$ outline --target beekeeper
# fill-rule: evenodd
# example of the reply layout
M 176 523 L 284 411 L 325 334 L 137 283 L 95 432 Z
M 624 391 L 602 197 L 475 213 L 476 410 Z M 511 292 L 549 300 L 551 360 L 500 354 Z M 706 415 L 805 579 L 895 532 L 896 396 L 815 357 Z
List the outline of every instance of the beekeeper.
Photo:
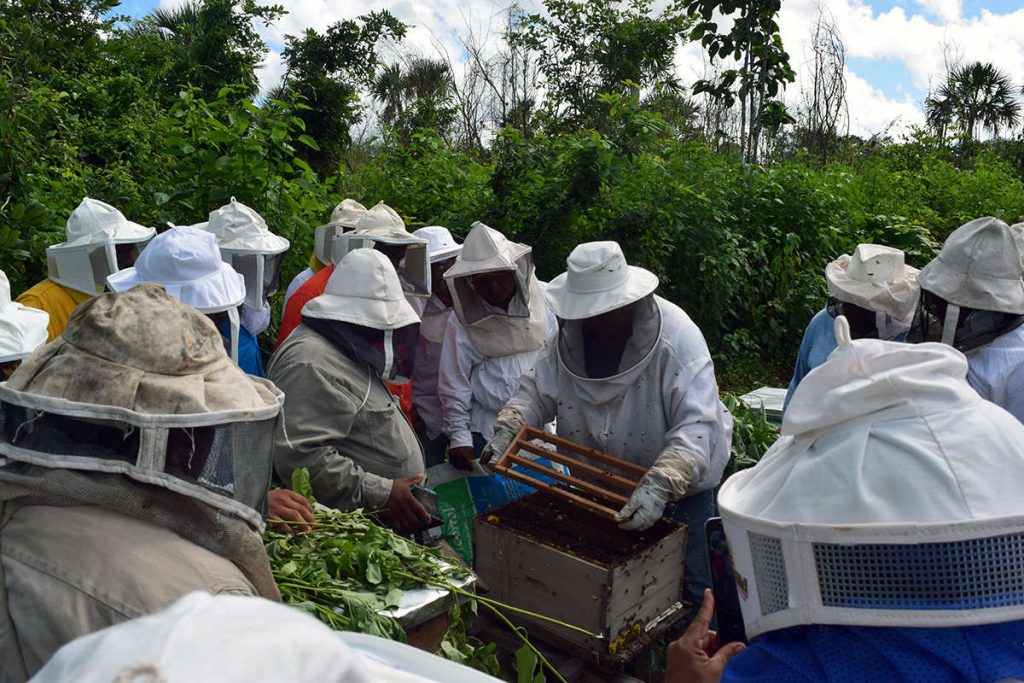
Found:
M 34 683 L 65 683 L 69 681 L 138 682 L 234 681 L 250 683 L 434 683 L 498 683 L 498 679 L 400 642 L 359 633 L 334 631 L 305 611 L 258 598 L 222 595 L 217 597 L 195 591 L 160 612 L 105 629 L 65 645 L 34 679 Z
M 359 220 L 366 211 L 365 207 L 355 200 L 347 198 L 334 207 L 329 222 L 317 228 L 314 233 L 314 248 L 307 268 L 294 277 L 286 291 L 286 302 L 300 287 L 317 273 L 335 261 L 332 257 L 335 239 L 339 235 L 354 230 Z
M 999 405 L 1024 422 L 1024 313 L 1024 282 L 1022 276 L 1021 256 L 1014 233 L 1003 221 L 992 216 L 968 222 L 950 234 L 938 256 L 923 268 L 918 279 L 922 289 L 920 314 L 915 322 L 913 340 L 926 339 L 950 344 L 967 355 L 969 366 L 967 380 L 982 397 Z
M 244 277 L 221 259 L 214 234 L 192 226 L 172 227 L 155 237 L 133 266 L 109 276 L 106 281 L 113 292 L 124 292 L 143 283 L 159 284 L 175 299 L 202 312 L 211 318 L 224 338 L 232 358 L 247 374 L 265 377 L 262 360 L 256 338 L 240 324 L 238 310 L 247 296 Z
M 412 400 L 415 410 L 417 433 L 423 445 L 427 468 L 444 462 L 448 444 L 444 431 L 441 404 L 437 393 L 439 367 L 444 335 L 449 317 L 452 312 L 452 298 L 443 274 L 454 265 L 462 248 L 455 240 L 447 228 L 440 226 L 428 226 L 414 231 L 413 235 L 427 241 L 431 272 L 432 293 L 422 314 L 412 382 Z
M 155 234 L 156 230 L 127 220 L 123 214 L 111 205 L 86 197 L 66 220 L 66 242 L 48 247 L 46 251 L 48 272 L 48 277 L 24 292 L 16 299 L 18 303 L 45 311 L 49 314 L 48 341 L 52 341 L 63 332 L 72 312 L 76 307 L 104 290 L 107 276 L 122 268 L 132 266 L 140 251 Z
M 417 436 L 383 381 L 401 383 L 411 376 L 420 320 L 406 300 L 392 264 L 379 250 L 355 249 L 338 263 L 324 293 L 304 306 L 300 325 L 276 351 L 268 366 L 268 375 L 290 397 L 284 414 L 285 428 L 275 440 L 275 468 L 282 480 L 289 481 L 294 468 L 308 467 L 314 493 L 319 502 L 340 509 L 365 508 L 382 511 L 391 525 L 400 530 L 416 530 L 429 521 L 429 516 L 412 494 L 410 487 L 423 479 L 424 460 Z
M 854 338 L 877 338 L 901 341 L 905 339 L 915 315 L 920 290 L 917 280 L 918 270 L 905 264 L 904 252 L 888 246 L 860 243 L 851 255 L 844 254 L 826 266 L 826 278 L 829 296 L 826 306 L 813 317 L 805 331 L 785 400 L 787 406 L 795 390 L 806 374 L 825 361 L 836 345 L 833 328 L 836 315 L 846 315 Z
M 749 647 L 727 664 L 722 681 L 847 681 L 869 677 L 873 682 L 958 681 L 985 683 L 1024 677 L 1024 499 L 1019 493 L 1024 481 L 1024 427 L 1006 411 L 979 397 L 966 381 L 968 360 L 952 347 L 931 343 L 911 345 L 867 339 L 853 340 L 839 328 L 839 348 L 798 387 L 784 421 L 781 436 L 756 466 L 732 476 L 721 488 L 718 500 L 734 563 L 734 570 Z M 684 668 L 676 681 L 719 680 L 695 677 Z M 701 657 L 691 649 L 693 665 L 700 666 Z
M 401 283 L 409 301 L 418 315 L 423 309 L 424 302 L 430 291 L 430 270 L 426 241 L 414 236 L 406 230 L 404 222 L 396 211 L 382 202 L 363 212 L 354 231 L 335 235 L 331 249 L 332 265 L 320 271 L 301 286 L 287 302 L 282 317 L 277 344 L 280 345 L 299 324 L 305 304 L 322 294 L 334 270 L 334 265 L 350 251 L 357 248 L 371 248 L 381 251 L 389 258 L 398 274 Z
M 282 260 L 290 244 L 288 240 L 271 232 L 265 220 L 254 210 L 232 197 L 229 203 L 210 213 L 208 222 L 193 226 L 210 232 L 216 236 L 222 259 L 244 278 L 246 294 L 240 310 L 240 324 L 254 338 L 268 328 L 271 316 L 269 297 L 277 291 Z
M 0 380 L 5 377 L 5 372 L 11 369 L 21 360 L 46 343 L 49 317 L 45 311 L 11 302 L 10 285 L 6 274 L 0 269 Z
M 719 483 L 730 453 L 732 418 L 719 399 L 712 360 L 700 330 L 680 308 L 654 294 L 659 278 L 645 269 L 628 265 L 617 242 L 596 242 L 577 245 L 567 260 L 567 271 L 550 282 L 546 300 L 560 322 L 557 338 L 523 377 L 516 393 L 500 412 L 484 458 L 500 455 L 523 425 L 540 426 L 556 418 L 558 435 L 650 468 L 617 519 L 623 529 L 644 530 L 657 522 L 674 502 L 674 517 L 689 524 L 686 585 L 689 593 L 699 599 L 707 580 L 703 524 L 712 515 L 713 489 Z
M 216 329 L 204 315 L 172 298 L 156 285 L 142 285 L 122 294 L 102 294 L 79 306 L 61 337 L 25 360 L 0 390 L 0 620 L 0 682 L 23 681 L 39 669 L 62 644 L 98 629 L 160 610 L 191 591 L 279 597 L 262 543 L 263 509 L 271 474 L 273 433 L 277 431 L 283 396 L 269 381 L 245 376 L 228 358 Z
M 538 355 L 555 333 L 557 324 L 545 301 L 543 286 L 535 275 L 531 247 L 510 241 L 501 233 L 480 222 L 475 222 L 467 236 L 457 262 L 445 274 L 456 315 L 448 318 L 439 366 L 438 389 L 445 434 L 449 442 L 448 458 L 453 467 L 468 470 L 493 434 L 497 414 L 517 390 L 522 375 L 532 367 Z

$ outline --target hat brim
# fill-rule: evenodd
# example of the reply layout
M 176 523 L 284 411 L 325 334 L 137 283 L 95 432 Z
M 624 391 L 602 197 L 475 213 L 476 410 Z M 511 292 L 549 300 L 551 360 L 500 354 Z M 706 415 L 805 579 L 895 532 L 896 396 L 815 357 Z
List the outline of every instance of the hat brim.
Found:
M 1024 281 L 1017 279 L 998 278 L 989 276 L 969 275 L 947 266 L 940 258 L 936 258 L 923 268 L 917 279 L 919 285 L 924 289 L 954 304 L 976 309 L 1016 315 L 1024 315 Z
M 428 248 L 429 259 L 431 264 L 451 259 L 458 256 L 462 250 L 462 245 L 456 245 L 458 244 L 431 252 L 428 245 Z
M 241 239 L 217 244 L 221 250 L 233 253 L 244 254 L 258 253 L 262 254 L 273 255 L 286 251 L 291 243 L 285 238 L 268 232 L 260 235 L 257 240 Z
M 643 268 L 628 265 L 628 278 L 624 283 L 606 291 L 582 293 L 570 291 L 567 284 L 568 274 L 562 273 L 549 282 L 545 294 L 546 301 L 556 316 L 565 320 L 576 320 L 588 318 L 603 314 L 640 300 L 654 292 L 659 284 L 657 276 Z
M 245 298 L 245 290 L 244 277 L 223 261 L 216 272 L 204 278 L 185 282 L 158 282 L 140 277 L 136 267 L 128 268 L 108 276 L 107 283 L 114 292 L 125 292 L 136 286 L 144 284 L 157 284 L 163 287 L 168 294 L 180 302 L 204 313 L 216 313 L 241 305 Z
M 48 332 L 49 316 L 47 312 L 12 302 L 10 306 L 0 309 L 0 314 L 3 318 L 0 325 L 12 325 L 23 332 L 17 337 L 24 343 L 18 348 L 12 348 L 0 343 L 0 364 L 26 357 L 47 342 Z
M 50 246 L 47 250 L 71 249 L 110 242 L 117 244 L 129 244 L 147 241 L 156 235 L 157 230 L 129 221 L 124 225 L 119 227 L 111 237 L 104 233 L 95 233 L 81 237 L 73 241 L 65 242 Z
M 304 305 L 301 311 L 302 316 L 324 320 L 333 320 L 382 330 L 395 329 L 419 323 L 420 319 L 416 312 L 406 299 L 396 300 L 388 300 L 370 299 L 325 293 L 311 300 Z

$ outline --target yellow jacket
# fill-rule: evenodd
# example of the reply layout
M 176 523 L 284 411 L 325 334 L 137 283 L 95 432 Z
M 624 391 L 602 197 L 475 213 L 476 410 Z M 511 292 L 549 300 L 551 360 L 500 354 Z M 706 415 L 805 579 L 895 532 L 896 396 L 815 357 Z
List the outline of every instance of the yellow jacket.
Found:
M 49 312 L 48 342 L 52 341 L 62 333 L 67 324 L 71 314 L 77 306 L 90 299 L 91 295 L 61 285 L 49 279 L 45 279 L 24 292 L 16 299 L 17 303 Z

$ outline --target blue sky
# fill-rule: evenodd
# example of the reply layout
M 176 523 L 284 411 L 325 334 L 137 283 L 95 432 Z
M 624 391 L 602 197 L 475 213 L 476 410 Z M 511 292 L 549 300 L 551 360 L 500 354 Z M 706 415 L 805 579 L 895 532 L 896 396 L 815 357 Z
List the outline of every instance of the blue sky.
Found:
M 895 135 L 923 122 L 922 102 L 930 87 L 936 85 L 945 69 L 945 56 L 966 61 L 990 61 L 1008 73 L 1018 86 L 1024 85 L 1024 0 L 785 0 L 778 22 L 799 82 L 786 90 L 789 103 L 798 106 L 809 54 L 811 26 L 820 11 L 833 19 L 847 47 L 846 69 L 851 132 L 867 136 L 883 130 Z M 499 38 L 503 12 L 510 0 L 323 0 L 273 0 L 288 9 L 288 14 L 262 33 L 274 50 L 261 72 L 261 81 L 268 88 L 281 76 L 282 66 L 279 53 L 285 34 L 295 34 L 308 27 L 323 29 L 334 21 L 384 7 L 412 26 L 402 48 L 425 54 L 445 52 L 455 64 L 465 57 L 457 35 L 471 29 L 479 37 Z M 705 68 L 698 46 L 683 46 L 676 61 L 682 81 L 697 79 Z M 156 6 L 161 0 L 124 0 L 119 11 L 140 17 Z M 540 10 L 540 0 L 527 0 L 519 2 L 529 10 Z M 183 0 L 162 0 L 167 5 Z

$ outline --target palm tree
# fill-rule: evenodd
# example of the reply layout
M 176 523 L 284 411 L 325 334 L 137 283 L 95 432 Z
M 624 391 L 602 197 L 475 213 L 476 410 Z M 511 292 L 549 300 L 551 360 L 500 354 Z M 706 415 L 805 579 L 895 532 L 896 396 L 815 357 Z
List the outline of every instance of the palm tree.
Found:
M 444 61 L 418 57 L 410 60 L 404 69 L 398 64 L 388 65 L 380 72 L 371 87 L 371 95 L 384 106 L 380 119 L 387 124 L 394 124 L 411 105 L 418 100 L 432 99 L 440 103 L 445 103 L 450 96 L 452 81 L 451 71 Z
M 1002 128 L 1015 126 L 1020 120 L 1021 105 L 1015 99 L 1010 78 L 990 63 L 976 62 L 953 68 L 949 73 L 946 81 L 926 103 L 928 122 L 939 130 L 941 136 L 954 121 L 972 140 L 977 139 L 978 128 L 991 131 L 996 136 Z

